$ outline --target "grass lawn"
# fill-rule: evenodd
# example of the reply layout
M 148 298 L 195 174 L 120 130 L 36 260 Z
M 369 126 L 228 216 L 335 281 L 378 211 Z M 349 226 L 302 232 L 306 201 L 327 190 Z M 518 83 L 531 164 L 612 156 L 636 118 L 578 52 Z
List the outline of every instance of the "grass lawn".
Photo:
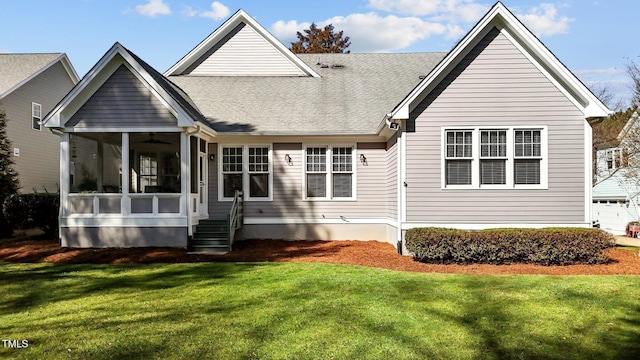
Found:
M 207 263 L 164 265 L 66 265 L 0 263 L 0 339 L 29 340 L 26 349 L 0 348 L 0 358 L 47 359 L 51 358 L 90 359 L 225 359 L 229 358 L 258 359 L 428 359 L 439 358 L 462 359 L 541 358 L 552 359 L 613 359 L 638 358 L 640 351 L 640 276 L 480 276 L 410 273 L 351 266 L 295 263 Z

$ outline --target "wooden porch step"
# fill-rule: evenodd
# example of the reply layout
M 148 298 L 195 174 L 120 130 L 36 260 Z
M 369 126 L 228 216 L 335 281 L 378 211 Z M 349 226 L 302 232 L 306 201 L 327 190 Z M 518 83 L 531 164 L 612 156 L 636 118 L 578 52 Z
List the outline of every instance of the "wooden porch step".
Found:
M 229 240 L 228 236 L 229 232 L 229 225 L 227 219 L 208 219 L 206 220 L 201 220 L 198 224 L 192 238 L 189 240 L 188 249 L 189 253 L 210 253 L 221 254 L 229 252 Z

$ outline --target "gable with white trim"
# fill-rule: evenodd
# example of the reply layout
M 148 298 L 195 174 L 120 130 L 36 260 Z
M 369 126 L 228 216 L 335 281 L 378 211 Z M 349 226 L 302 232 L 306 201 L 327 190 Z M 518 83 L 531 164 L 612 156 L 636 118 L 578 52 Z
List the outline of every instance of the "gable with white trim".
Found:
M 220 43 L 213 47 L 192 65 L 185 74 L 203 76 L 308 76 L 304 72 L 270 43 L 263 38 L 253 27 L 241 23 Z
M 65 126 L 78 128 L 87 127 L 132 127 L 155 126 L 163 125 L 167 126 L 178 125 L 175 115 L 122 63 L 105 82 L 82 106 L 70 119 Z

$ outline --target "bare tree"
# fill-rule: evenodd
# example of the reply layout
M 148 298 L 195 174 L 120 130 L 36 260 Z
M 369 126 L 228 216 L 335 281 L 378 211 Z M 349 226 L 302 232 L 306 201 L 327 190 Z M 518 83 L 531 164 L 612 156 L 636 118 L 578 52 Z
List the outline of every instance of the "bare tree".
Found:
M 632 81 L 631 87 L 632 93 L 632 106 L 636 106 L 640 105 L 640 65 L 633 61 L 634 60 L 627 59 L 626 70 L 628 74 Z

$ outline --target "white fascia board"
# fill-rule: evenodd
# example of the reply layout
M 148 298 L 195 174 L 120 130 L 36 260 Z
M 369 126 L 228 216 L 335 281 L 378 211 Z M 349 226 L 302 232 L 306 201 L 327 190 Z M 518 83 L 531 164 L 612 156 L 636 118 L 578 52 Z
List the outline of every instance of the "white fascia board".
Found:
M 179 61 L 164 73 L 165 76 L 179 75 L 195 61 L 207 52 L 210 48 L 214 46 L 238 25 L 244 23 L 252 28 L 286 57 L 304 72 L 313 77 L 320 77 L 315 71 L 294 54 L 254 19 L 248 14 L 244 10 L 240 9 L 205 39 Z
M 502 3 L 498 2 L 425 78 L 392 112 L 392 119 L 408 119 L 410 112 L 439 82 L 487 33 L 494 25 L 500 29 L 506 28 L 509 32 L 525 50 L 551 72 L 555 74 L 558 81 L 578 104 L 586 119 L 590 118 L 605 117 L 612 113 L 606 106 L 537 39 Z

